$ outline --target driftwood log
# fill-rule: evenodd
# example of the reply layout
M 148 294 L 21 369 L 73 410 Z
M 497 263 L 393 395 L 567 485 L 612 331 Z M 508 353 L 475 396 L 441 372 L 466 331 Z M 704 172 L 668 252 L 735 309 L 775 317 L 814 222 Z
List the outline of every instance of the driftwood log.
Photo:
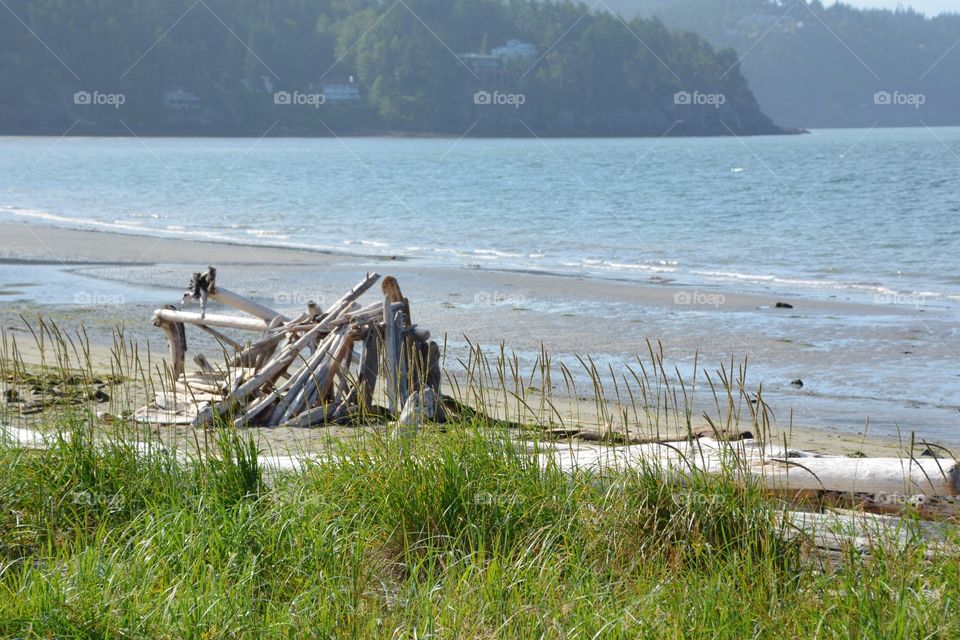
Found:
M 702 473 L 722 475 L 731 472 L 753 478 L 769 490 L 784 493 L 830 492 L 853 495 L 872 495 L 903 500 L 920 496 L 924 498 L 960 496 L 960 467 L 955 460 L 904 458 L 851 458 L 836 456 L 821 456 L 769 446 L 764 447 L 752 440 L 733 443 L 706 437 L 683 441 L 657 442 L 620 447 L 582 447 L 561 449 L 544 456 L 543 462 L 555 463 L 564 469 L 587 468 L 597 470 L 620 470 L 650 465 L 679 477 Z

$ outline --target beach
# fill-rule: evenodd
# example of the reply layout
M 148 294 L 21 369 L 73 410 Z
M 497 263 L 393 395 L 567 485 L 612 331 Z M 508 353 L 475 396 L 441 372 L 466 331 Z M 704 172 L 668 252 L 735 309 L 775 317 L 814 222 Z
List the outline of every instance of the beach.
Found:
M 960 413 L 960 90 L 957 81 L 960 14 L 942 0 L 819 2 L 626 2 L 457 1 L 85 2 L 0 0 L 0 69 L 0 390 L 0 638 L 658 638 L 959 637 L 960 627 Z
M 879 390 L 875 398 L 847 398 L 816 393 L 821 369 L 907 368 L 906 361 L 941 357 L 940 348 L 926 335 L 943 330 L 924 310 L 844 302 L 772 297 L 733 291 L 695 289 L 656 281 L 644 284 L 477 268 L 452 269 L 389 258 L 65 229 L 18 223 L 0 223 L 4 282 L 3 326 L 29 360 L 31 337 L 21 318 L 42 314 L 69 331 L 82 323 L 92 339 L 95 363 L 107 366 L 115 325 L 123 326 L 123 336 L 162 359 L 165 348 L 161 334 L 151 324 L 152 309 L 178 302 L 190 273 L 214 264 L 221 284 L 283 312 L 297 312 L 311 299 L 324 307 L 368 270 L 397 277 L 414 306 L 415 322 L 446 338 L 446 369 L 456 372 L 469 344 L 484 344 L 495 356 L 501 343 L 508 354 L 514 352 L 529 377 L 541 346 L 575 372 L 580 366 L 576 356 L 590 357 L 604 375 L 622 378 L 627 365 L 638 371 L 650 352 L 662 350 L 666 369 L 700 388 L 693 421 L 705 426 L 701 413 L 710 410 L 709 380 L 716 383 L 721 367 L 734 376 L 747 359 L 746 381 L 772 407 L 775 438 L 789 437 L 792 446 L 834 453 L 877 453 L 905 448 L 911 437 L 950 446 L 954 440 L 929 425 L 948 418 L 953 408 L 899 396 L 894 388 Z M 556 384 L 552 394 L 576 404 L 578 417 L 588 422 L 597 418 L 588 376 L 583 376 L 571 387 Z M 272 445 L 312 448 L 326 436 L 271 432 L 263 437 Z M 216 353 L 216 346 L 200 337 L 191 347 Z M 615 405 L 610 389 L 604 401 Z

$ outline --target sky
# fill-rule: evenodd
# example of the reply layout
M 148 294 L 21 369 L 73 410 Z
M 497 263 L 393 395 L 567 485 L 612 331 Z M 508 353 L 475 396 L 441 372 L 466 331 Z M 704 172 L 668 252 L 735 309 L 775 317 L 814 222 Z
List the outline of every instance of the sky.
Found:
M 849 4 L 858 7 L 876 7 L 894 9 L 901 4 L 905 6 L 911 6 L 915 9 L 929 15 L 935 15 L 944 11 L 960 12 L 960 0 L 850 0 L 844 0 L 844 4 Z

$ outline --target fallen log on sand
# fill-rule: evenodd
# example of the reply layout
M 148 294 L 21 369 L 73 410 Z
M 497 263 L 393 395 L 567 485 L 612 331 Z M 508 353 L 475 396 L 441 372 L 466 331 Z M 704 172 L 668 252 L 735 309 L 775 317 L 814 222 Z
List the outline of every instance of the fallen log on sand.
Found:
M 565 470 L 588 469 L 598 471 L 653 467 L 681 477 L 696 473 L 719 474 L 736 474 L 752 477 L 772 492 L 808 492 L 825 491 L 849 494 L 867 494 L 928 497 L 960 495 L 960 470 L 955 460 L 903 458 L 855 458 L 818 456 L 788 452 L 776 447 L 764 447 L 752 440 L 733 443 L 702 437 L 686 441 L 659 442 L 621 447 L 581 447 L 560 448 L 542 457 L 543 464 L 555 463 Z

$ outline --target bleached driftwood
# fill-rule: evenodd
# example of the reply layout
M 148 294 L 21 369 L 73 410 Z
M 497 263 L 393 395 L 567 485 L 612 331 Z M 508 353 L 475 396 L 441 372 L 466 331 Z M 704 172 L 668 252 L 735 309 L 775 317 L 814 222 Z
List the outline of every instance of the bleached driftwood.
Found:
M 739 443 L 722 442 L 711 438 L 701 438 L 696 440 L 664 443 L 654 443 L 621 447 L 594 447 L 560 448 L 542 457 L 542 463 L 554 462 L 562 468 L 623 469 L 651 466 L 664 472 L 682 476 L 701 472 L 713 474 L 734 473 L 753 477 L 768 489 L 778 491 L 829 491 L 845 493 L 871 493 L 906 496 L 960 496 L 960 471 L 956 462 L 936 459 L 817 457 L 811 454 L 803 457 L 786 457 L 786 452 L 774 447 L 760 447 L 750 440 Z
M 223 288 L 219 287 L 209 293 L 209 298 L 226 305 L 231 306 L 249 314 L 269 322 L 277 318 L 285 321 L 289 320 L 287 317 L 250 299 Z
M 180 311 L 169 309 L 160 309 L 155 312 L 155 319 L 164 321 L 202 326 L 227 328 L 255 332 L 265 332 L 269 326 L 265 320 L 258 318 L 253 318 L 216 314 L 210 314 L 202 315 L 198 313 Z
M 955 544 L 956 536 L 955 525 L 942 522 L 933 522 L 838 509 L 830 509 L 824 512 L 787 511 L 782 514 L 783 537 L 805 541 L 834 558 L 840 558 L 844 552 L 851 551 L 861 554 L 868 554 L 883 546 L 894 552 L 899 552 L 913 544 L 923 544 L 925 555 L 929 558 L 946 553 L 956 556 L 960 551 Z
M 401 360 L 402 338 L 402 302 L 393 302 L 389 294 L 384 298 L 383 313 L 384 341 L 386 372 L 385 380 L 387 388 L 388 406 L 392 413 L 404 402 L 404 395 L 401 391 L 401 377 L 402 373 Z
M 206 316 L 206 305 L 208 298 L 238 309 L 244 312 L 269 322 L 279 317 L 285 321 L 289 319 L 277 312 L 243 296 L 217 286 L 216 281 L 217 270 L 210 265 L 206 272 L 197 272 L 193 274 L 181 301 L 181 305 L 185 304 L 191 299 L 199 302 L 201 309 L 200 317 Z
M 183 324 L 179 322 L 164 318 L 155 315 L 154 321 L 154 325 L 160 328 L 166 334 L 170 355 L 170 359 L 169 366 L 174 378 L 177 378 L 184 373 L 184 363 L 187 346 L 185 332 Z M 159 311 L 170 311 L 169 307 Z
M 372 402 L 380 384 L 393 413 L 403 406 L 412 391 L 430 390 L 439 394 L 439 352 L 435 344 L 429 343 L 430 331 L 410 324 L 410 307 L 394 277 L 384 278 L 382 300 L 364 306 L 357 300 L 381 278 L 377 273 L 369 273 L 325 311 L 312 302 L 305 311 L 293 319 L 216 284 L 217 270 L 210 267 L 207 271 L 194 273 L 182 301 L 199 300 L 200 314 L 172 308 L 159 309 L 154 313 L 155 322 L 168 333 L 177 380 L 173 405 L 180 395 L 197 401 L 195 427 L 209 425 L 217 415 L 230 416 L 235 426 L 256 425 L 309 425 L 337 420 L 375 409 Z M 215 367 L 205 360 L 205 376 L 182 377 L 183 353 L 175 328 L 187 324 L 199 327 L 233 350 L 223 367 Z M 247 315 L 208 314 L 205 309 L 208 298 L 237 309 Z M 217 329 L 256 332 L 260 336 L 243 344 Z M 157 405 L 171 404 L 165 395 Z M 354 345 L 361 345 L 355 356 Z

